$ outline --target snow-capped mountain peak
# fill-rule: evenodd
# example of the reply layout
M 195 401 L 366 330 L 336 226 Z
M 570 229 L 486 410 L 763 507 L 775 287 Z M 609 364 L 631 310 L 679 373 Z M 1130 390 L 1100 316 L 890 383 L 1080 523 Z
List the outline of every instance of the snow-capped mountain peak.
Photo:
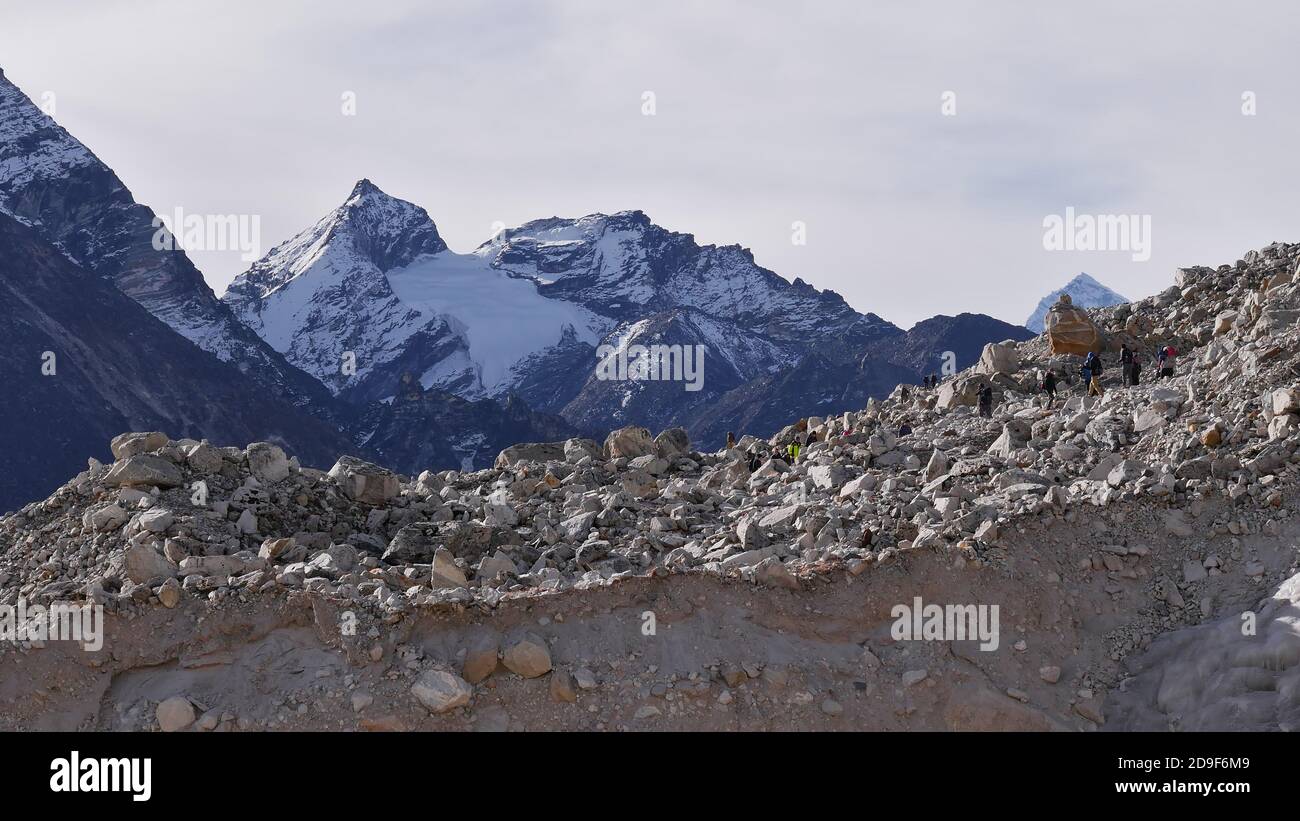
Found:
M 1131 301 L 1107 287 L 1088 274 L 1081 272 L 1072 279 L 1064 286 L 1046 295 L 1038 304 L 1035 310 L 1025 322 L 1025 327 L 1036 333 L 1042 333 L 1044 319 L 1049 309 L 1059 298 L 1062 294 L 1069 294 L 1073 303 L 1080 307 L 1089 308 L 1106 307 Z
M 520 361 L 574 333 L 590 342 L 598 338 L 599 320 L 582 309 L 542 298 L 533 283 L 493 270 L 483 256 L 450 252 L 425 209 L 386 194 L 367 179 L 358 182 L 344 203 L 307 230 L 278 246 L 234 281 L 223 299 L 274 348 L 339 394 L 348 391 L 357 399 L 379 399 L 392 394 L 403 373 L 415 373 L 424 388 L 437 387 L 471 397 L 500 394 L 508 388 L 509 371 Z

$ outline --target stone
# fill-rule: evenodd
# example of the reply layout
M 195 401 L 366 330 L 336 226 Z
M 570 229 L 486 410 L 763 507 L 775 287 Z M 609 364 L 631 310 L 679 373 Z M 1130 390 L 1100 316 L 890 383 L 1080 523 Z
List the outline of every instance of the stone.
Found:
M 1086 310 L 1073 306 L 1071 296 L 1063 293 L 1049 309 L 1043 321 L 1051 352 L 1055 354 L 1068 354 L 1083 355 L 1091 351 L 1100 351 L 1102 344 L 1102 333 L 1089 316 Z
M 602 451 L 601 446 L 593 440 L 584 438 L 570 438 L 563 443 L 563 461 L 576 464 L 584 459 L 601 459 Z
M 296 544 L 294 537 L 288 537 L 284 538 L 269 538 L 264 540 L 259 550 L 259 557 L 269 561 L 273 561 L 293 549 Z
M 1014 340 L 1009 340 L 999 343 L 989 343 L 985 344 L 975 370 L 979 373 L 991 375 L 998 373 L 1013 374 L 1020 370 L 1019 355 Z
M 396 475 L 384 468 L 351 456 L 342 456 L 330 470 L 328 475 L 335 480 L 346 496 L 355 501 L 365 504 L 383 505 L 400 494 L 400 484 Z
M 502 662 L 506 668 L 524 678 L 536 678 L 552 670 L 551 656 L 545 640 L 533 633 L 525 633 L 507 645 L 502 657 Z
M 629 426 L 611 432 L 606 439 L 603 450 L 604 456 L 610 459 L 624 457 L 629 459 L 649 454 L 658 455 L 654 440 L 648 430 L 643 427 L 635 426 Z
M 769 586 L 795 590 L 802 589 L 799 581 L 779 558 L 773 556 L 759 562 L 754 571 L 754 577 L 757 582 Z
M 257 518 L 251 508 L 247 508 L 241 512 L 236 522 L 236 528 L 239 533 L 250 535 L 257 532 L 258 524 Z
M 498 667 L 499 638 L 496 633 L 482 633 L 472 638 L 467 646 L 463 664 L 462 674 L 465 680 L 473 684 L 478 684 L 490 677 Z
M 1107 483 L 1112 487 L 1118 487 L 1124 484 L 1136 481 L 1144 475 L 1146 468 L 1143 464 L 1134 460 L 1123 460 L 1112 469 L 1107 476 Z
M 160 587 L 157 594 L 163 606 L 169 609 L 175 608 L 180 602 L 182 591 L 181 586 L 174 576 L 166 579 Z
M 662 431 L 654 440 L 655 452 L 662 458 L 669 460 L 690 455 L 691 449 L 691 443 L 686 430 L 680 426 Z
M 173 525 L 175 518 L 171 511 L 161 508 L 153 508 L 139 515 L 138 521 L 140 528 L 145 531 L 157 534 L 166 533 Z
M 165 433 L 154 431 L 152 432 L 130 432 L 121 434 L 113 438 L 110 444 L 110 449 L 115 460 L 123 460 L 134 455 L 156 451 L 166 446 L 170 439 Z
M 217 449 L 206 443 L 198 443 L 185 450 L 186 462 L 193 471 L 206 475 L 217 473 L 222 469 L 224 462 L 222 455 Z
M 106 532 L 114 530 L 120 527 L 129 519 L 129 515 L 118 504 L 110 504 L 89 509 L 82 515 L 82 527 L 97 532 Z
M 431 561 L 439 543 L 444 541 L 441 524 L 432 522 L 416 522 L 402 526 L 393 536 L 382 555 L 382 560 L 390 564 L 405 563 L 411 564 Z
M 128 547 L 124 552 L 124 568 L 125 574 L 129 580 L 138 584 L 144 584 L 161 577 L 165 578 L 175 576 L 176 569 L 169 561 L 152 547 L 146 544 L 137 544 Z
M 156 709 L 156 716 L 160 730 L 169 733 L 183 730 L 189 727 L 195 722 L 196 712 L 193 705 L 187 698 L 180 696 L 173 696 L 159 703 Z
M 441 714 L 468 704 L 473 694 L 473 687 L 465 680 L 451 672 L 433 669 L 422 672 L 412 686 L 410 692 L 426 709 L 435 714 Z
M 566 443 L 554 443 L 529 443 L 513 445 L 501 451 L 494 462 L 494 466 L 499 469 L 511 467 L 521 462 L 533 462 L 566 461 Z
M 110 487 L 129 486 L 129 487 L 152 486 L 163 488 L 179 487 L 184 481 L 182 473 L 175 464 L 161 457 L 150 454 L 135 454 L 115 463 L 103 480 L 104 484 Z
M 435 589 L 442 588 L 458 588 L 465 587 L 468 583 L 465 573 L 456 565 L 455 558 L 451 552 L 445 548 L 438 548 L 434 554 L 431 572 L 430 586 Z
M 261 483 L 265 485 L 273 484 L 288 478 L 290 471 L 290 464 L 283 450 L 277 446 L 266 442 L 259 442 L 248 445 L 245 454 L 251 474 Z
M 353 693 L 350 699 L 352 708 L 355 713 L 360 713 L 368 707 L 374 702 L 374 698 L 370 693 L 357 691 Z
M 566 703 L 573 703 L 577 701 L 577 695 L 572 676 L 565 670 L 556 670 L 551 673 L 549 689 L 552 699 L 557 702 Z
M 751 518 L 744 518 L 737 524 L 736 535 L 742 549 L 747 550 L 759 549 L 768 546 L 770 539 L 759 524 Z

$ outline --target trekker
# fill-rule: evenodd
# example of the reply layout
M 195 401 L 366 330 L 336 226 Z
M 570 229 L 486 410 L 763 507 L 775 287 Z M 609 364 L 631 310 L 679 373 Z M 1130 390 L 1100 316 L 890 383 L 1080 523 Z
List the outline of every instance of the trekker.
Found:
M 900 424 L 898 431 L 898 437 L 904 437 L 910 435 L 912 432 L 912 428 L 905 417 Z
M 1085 393 L 1088 393 L 1092 382 L 1092 372 L 1088 362 L 1086 359 L 1079 372 L 1082 380 L 1082 386 Z
M 1131 365 L 1131 385 L 1136 386 L 1140 384 L 1140 378 L 1141 366 L 1138 360 L 1135 358 Z
M 1048 369 L 1045 374 L 1042 383 L 1042 389 L 1048 394 L 1048 406 L 1054 403 L 1056 396 L 1057 380 L 1054 371 Z
M 1161 350 L 1160 366 L 1159 375 L 1161 378 L 1172 377 L 1174 373 L 1173 359 L 1175 358 L 1178 352 L 1172 345 L 1166 345 Z
M 756 446 L 749 451 L 748 466 L 751 473 L 756 472 L 760 466 L 760 455 Z
M 726 438 L 726 449 L 729 450 L 733 449 L 736 445 L 736 441 L 734 433 L 729 431 Z
M 1089 352 L 1087 359 L 1085 361 L 1085 367 L 1089 370 L 1088 394 L 1100 396 L 1104 394 L 1104 390 L 1101 384 L 1101 375 L 1104 365 L 1099 355 L 1095 352 Z
M 1131 370 L 1134 363 L 1134 355 L 1125 342 L 1121 347 L 1120 357 L 1121 363 L 1122 383 L 1126 386 L 1131 385 Z
M 991 418 L 993 401 L 993 391 L 991 385 L 986 385 L 979 391 L 979 415 L 986 418 Z

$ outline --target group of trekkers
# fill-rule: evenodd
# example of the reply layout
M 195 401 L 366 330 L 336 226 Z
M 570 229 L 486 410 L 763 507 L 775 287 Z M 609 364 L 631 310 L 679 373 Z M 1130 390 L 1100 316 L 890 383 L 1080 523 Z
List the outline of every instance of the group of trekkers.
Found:
M 1086 355 L 1078 371 L 1083 391 L 1090 396 L 1103 396 L 1105 391 L 1101 380 L 1106 367 L 1098 351 L 1090 351 Z M 794 464 L 808 444 L 818 441 L 816 432 L 806 431 L 798 434 L 783 448 L 778 445 L 772 447 L 769 456 Z M 1121 346 L 1119 354 L 1121 379 L 1124 386 L 1139 385 L 1143 368 L 1139 357 L 1126 343 Z M 1045 396 L 1045 406 L 1050 408 L 1055 401 L 1060 381 L 1072 382 L 1049 367 L 1043 373 L 1037 387 Z M 1158 378 L 1173 377 L 1173 360 L 1179 353 L 1173 345 L 1162 345 L 1155 354 Z M 991 418 L 994 404 L 993 384 L 985 383 L 978 392 L 978 412 L 981 417 Z M 756 441 L 747 449 L 748 463 L 751 472 L 756 471 L 765 459 L 760 441 Z M 937 388 L 941 381 L 937 373 L 923 376 L 923 388 Z M 902 419 L 896 434 L 899 438 L 911 435 L 912 429 L 908 420 Z M 727 450 L 736 447 L 735 433 L 727 432 Z M 907 387 L 903 387 L 903 398 L 908 399 Z M 854 431 L 846 430 L 841 435 L 851 435 Z
M 1080 369 L 1080 373 L 1088 395 L 1104 395 L 1104 389 L 1101 384 L 1101 375 L 1104 369 L 1104 364 L 1099 354 L 1094 351 L 1088 353 Z M 1126 386 L 1135 386 L 1140 384 L 1142 369 L 1141 359 L 1125 342 L 1120 349 L 1120 368 L 1122 384 Z M 1178 352 L 1173 345 L 1163 345 L 1156 352 L 1157 374 L 1158 378 L 1168 378 L 1173 376 L 1173 361 Z
M 1105 391 L 1101 378 L 1107 367 L 1097 351 L 1089 351 L 1078 369 L 1081 387 L 1084 393 L 1091 396 L 1103 396 Z M 1119 366 L 1122 384 L 1126 386 L 1139 386 L 1143 369 L 1141 358 L 1126 343 L 1121 346 L 1119 354 Z M 1055 402 L 1058 386 L 1062 382 L 1070 383 L 1074 381 L 1048 367 L 1042 374 L 1036 388 L 1045 395 L 1045 405 L 1049 407 Z M 1162 345 L 1155 354 L 1158 379 L 1173 377 L 1173 362 L 1179 351 L 1172 345 Z M 994 392 L 992 384 L 986 383 L 980 389 L 978 395 L 978 412 L 981 417 L 992 418 Z M 928 388 L 938 384 L 927 377 L 925 383 Z
M 773 445 L 768 453 L 761 439 L 751 443 L 746 452 L 747 463 L 751 472 L 757 471 L 766 458 L 779 459 L 783 460 L 789 464 L 794 464 L 798 459 L 801 453 L 809 444 L 818 441 L 817 433 L 809 431 L 795 434 L 794 438 L 783 447 L 779 445 Z M 730 450 L 738 446 L 733 432 L 727 432 L 726 448 Z

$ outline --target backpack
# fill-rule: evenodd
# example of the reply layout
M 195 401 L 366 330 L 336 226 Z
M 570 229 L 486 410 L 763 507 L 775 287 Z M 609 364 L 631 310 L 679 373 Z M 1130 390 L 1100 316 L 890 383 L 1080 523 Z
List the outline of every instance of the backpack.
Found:
M 1099 376 L 1103 371 L 1103 363 L 1099 356 L 1094 356 L 1091 361 L 1091 369 L 1094 375 Z

